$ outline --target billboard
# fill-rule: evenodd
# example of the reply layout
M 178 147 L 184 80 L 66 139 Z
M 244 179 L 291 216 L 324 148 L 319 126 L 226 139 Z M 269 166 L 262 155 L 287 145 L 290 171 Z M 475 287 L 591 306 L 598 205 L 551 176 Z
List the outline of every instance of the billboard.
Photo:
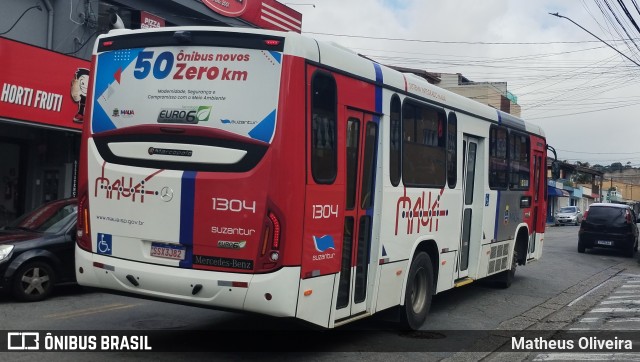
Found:
M 78 130 L 82 128 L 89 75 L 90 62 L 12 40 L 0 37 L 0 105 L 0 118 L 5 118 Z
M 239 18 L 264 29 L 283 31 L 293 31 L 301 33 L 302 19 L 302 14 L 274 0 L 202 0 L 207 7 L 215 12 L 228 17 Z

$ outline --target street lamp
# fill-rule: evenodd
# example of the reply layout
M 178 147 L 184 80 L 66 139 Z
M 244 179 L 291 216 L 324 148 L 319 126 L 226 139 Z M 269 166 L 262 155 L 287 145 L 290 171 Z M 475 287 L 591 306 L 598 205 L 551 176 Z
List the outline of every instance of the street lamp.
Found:
M 568 20 L 600 41 L 611 48 L 618 53 L 627 59 L 635 64 L 635 65 L 640 66 L 640 64 L 635 61 L 617 49 L 586 29 L 571 19 L 565 16 L 563 16 L 556 12 L 557 13 L 549 13 L 549 14 L 557 17 L 566 19 Z

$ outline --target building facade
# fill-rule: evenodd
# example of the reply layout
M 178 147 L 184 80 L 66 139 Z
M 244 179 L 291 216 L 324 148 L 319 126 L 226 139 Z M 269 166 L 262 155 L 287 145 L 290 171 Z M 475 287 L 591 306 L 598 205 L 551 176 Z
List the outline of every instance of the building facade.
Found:
M 517 117 L 521 117 L 521 108 L 517 101 L 517 97 L 507 90 L 507 82 L 475 82 L 470 80 L 459 73 L 455 74 L 443 73 L 438 73 L 440 80 L 438 86 L 479 102 L 485 104 L 489 105 L 504 112 L 511 114 Z
M 567 206 L 577 206 L 584 213 L 593 202 L 602 202 L 603 200 L 600 194 L 603 185 L 602 172 L 585 167 L 570 164 L 563 162 L 558 162 L 559 168 L 559 178 L 553 178 L 552 171 L 551 160 L 548 160 L 548 171 L 547 175 L 548 181 L 547 193 L 548 197 L 547 208 L 547 222 L 553 222 L 555 213 L 561 208 Z
M 108 0 L 37 0 L 31 3 L 20 0 L 2 0 L 3 15 L 0 19 L 0 144 L 0 150 L 3 160 L 0 164 L 0 226 L 19 215 L 36 207 L 44 202 L 75 195 L 75 184 L 90 64 L 91 54 L 96 37 L 114 28 L 128 28 L 132 29 L 183 25 L 249 27 L 301 32 L 302 18 L 300 13 L 274 0 L 251 1 L 241 0 L 218 1 L 214 0 Z

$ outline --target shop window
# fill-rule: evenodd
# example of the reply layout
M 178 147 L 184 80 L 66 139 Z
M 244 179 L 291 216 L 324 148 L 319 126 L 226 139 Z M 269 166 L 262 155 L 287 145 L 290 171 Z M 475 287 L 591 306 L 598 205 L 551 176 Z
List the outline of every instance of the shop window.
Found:
M 59 182 L 60 176 L 58 170 L 44 170 L 43 193 L 43 202 L 48 202 L 56 200 L 59 198 Z

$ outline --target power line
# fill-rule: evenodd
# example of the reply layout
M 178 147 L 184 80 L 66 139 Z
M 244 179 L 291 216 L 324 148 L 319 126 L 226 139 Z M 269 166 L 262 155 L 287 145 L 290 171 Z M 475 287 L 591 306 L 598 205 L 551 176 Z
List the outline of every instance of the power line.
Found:
M 564 150 L 556 148 L 557 151 L 560 151 L 572 153 L 591 154 L 613 155 L 616 154 L 636 154 L 640 155 L 640 151 L 638 152 L 592 152 L 580 151 L 576 151 Z
M 356 38 L 378 40 L 413 42 L 424 43 L 447 44 L 483 45 L 539 45 L 562 44 L 573 44 L 596 43 L 596 41 L 560 41 L 538 42 L 488 42 L 478 41 L 474 42 L 470 41 L 452 41 L 430 40 L 399 38 L 379 37 L 359 35 L 340 34 L 316 32 L 305 32 L 305 34 L 323 35 L 330 36 L 350 38 Z

